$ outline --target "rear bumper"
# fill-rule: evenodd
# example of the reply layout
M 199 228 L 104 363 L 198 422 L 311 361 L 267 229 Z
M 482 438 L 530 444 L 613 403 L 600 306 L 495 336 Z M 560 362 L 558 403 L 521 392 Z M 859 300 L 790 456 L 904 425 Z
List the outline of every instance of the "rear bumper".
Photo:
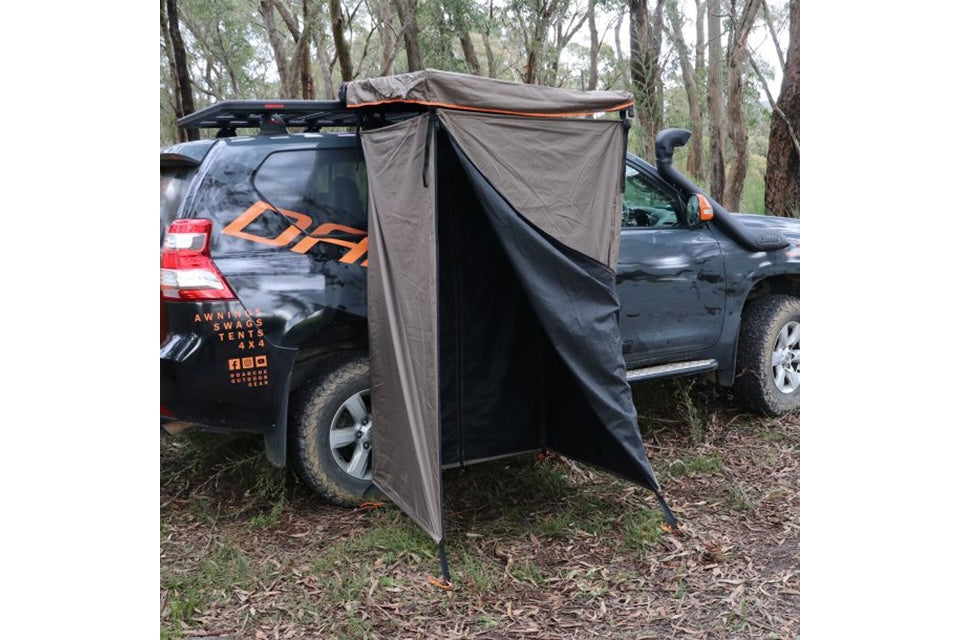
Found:
M 160 402 L 169 415 L 161 417 L 161 421 L 185 422 L 219 430 L 232 430 L 268 433 L 285 424 L 286 398 L 296 350 L 273 345 L 258 329 L 257 317 L 252 315 L 237 301 L 211 303 L 171 302 L 165 304 L 170 333 L 160 347 Z

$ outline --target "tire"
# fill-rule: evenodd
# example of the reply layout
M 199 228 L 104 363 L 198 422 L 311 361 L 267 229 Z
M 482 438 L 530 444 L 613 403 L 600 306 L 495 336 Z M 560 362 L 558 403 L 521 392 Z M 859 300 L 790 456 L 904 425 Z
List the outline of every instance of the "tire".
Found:
M 740 404 L 751 412 L 768 416 L 781 416 L 800 406 L 800 299 L 786 295 L 770 295 L 748 302 L 742 314 L 737 357 L 737 374 L 734 384 L 734 392 Z
M 373 424 L 370 409 L 369 363 L 365 355 L 335 357 L 313 378 L 306 384 L 293 400 L 293 432 L 290 441 L 290 455 L 293 468 L 302 481 L 332 504 L 343 506 L 355 506 L 366 500 L 383 498 L 373 486 L 371 466 L 372 451 L 370 437 Z

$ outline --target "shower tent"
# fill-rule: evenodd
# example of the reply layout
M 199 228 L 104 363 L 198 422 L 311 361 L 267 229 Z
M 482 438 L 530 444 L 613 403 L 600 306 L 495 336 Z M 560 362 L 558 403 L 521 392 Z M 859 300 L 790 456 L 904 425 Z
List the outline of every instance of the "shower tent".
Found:
M 634 100 L 628 93 L 611 91 L 580 92 L 430 70 L 345 83 L 340 94 L 348 109 L 357 110 L 368 177 L 369 212 L 368 311 L 374 428 L 373 481 L 439 544 L 446 579 L 441 468 L 547 448 L 636 482 L 655 492 L 669 523 L 674 524 L 644 450 L 622 356 L 615 276 L 619 243 L 627 116 Z M 618 111 L 620 118 L 593 118 L 593 114 Z

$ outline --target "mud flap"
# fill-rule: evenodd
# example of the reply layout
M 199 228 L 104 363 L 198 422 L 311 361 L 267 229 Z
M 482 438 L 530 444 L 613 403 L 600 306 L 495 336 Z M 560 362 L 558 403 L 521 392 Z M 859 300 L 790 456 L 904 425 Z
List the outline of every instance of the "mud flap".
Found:
M 276 467 L 284 467 L 286 463 L 287 439 L 287 424 L 289 401 L 289 391 L 283 397 L 277 421 L 273 428 L 264 434 L 263 438 L 266 455 L 269 462 Z M 288 376 L 284 387 L 289 390 L 290 376 Z

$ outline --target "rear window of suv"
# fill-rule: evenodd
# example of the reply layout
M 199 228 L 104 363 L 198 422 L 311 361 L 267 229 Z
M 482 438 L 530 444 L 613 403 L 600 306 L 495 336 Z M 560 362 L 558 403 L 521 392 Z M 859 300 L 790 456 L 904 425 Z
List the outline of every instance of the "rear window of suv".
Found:
M 254 180 L 255 188 L 264 201 L 276 208 L 280 208 L 310 216 L 314 224 L 332 222 L 360 229 L 367 229 L 367 179 L 365 165 L 356 149 L 323 149 L 314 150 L 280 151 L 269 155 L 257 171 Z
M 160 174 L 160 228 L 161 246 L 164 234 L 176 216 L 191 180 L 196 171 L 194 167 L 165 168 L 161 167 Z

